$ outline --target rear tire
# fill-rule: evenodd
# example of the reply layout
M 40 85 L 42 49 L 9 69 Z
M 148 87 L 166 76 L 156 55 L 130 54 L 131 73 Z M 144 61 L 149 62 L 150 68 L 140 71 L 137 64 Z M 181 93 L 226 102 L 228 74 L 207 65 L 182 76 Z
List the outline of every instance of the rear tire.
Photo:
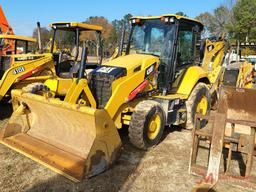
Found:
M 204 102 L 205 104 L 207 101 L 207 105 L 208 106 L 204 107 L 203 111 L 201 111 L 203 115 L 207 115 L 210 113 L 211 105 L 211 98 L 209 90 L 206 84 L 204 83 L 198 83 L 194 88 L 187 101 L 186 102 L 187 120 L 185 126 L 186 129 L 193 129 L 194 125 L 194 122 L 195 114 L 200 111 L 198 111 L 198 106 L 200 102 Z M 207 122 L 208 121 L 204 120 L 201 122 L 201 126 L 204 126 Z
M 136 107 L 134 112 L 133 112 L 128 131 L 129 131 L 129 138 L 131 143 L 137 148 L 145 150 L 157 144 L 158 144 L 162 137 L 165 125 L 165 115 L 163 110 L 161 106 L 158 102 L 151 100 L 147 100 L 139 103 Z

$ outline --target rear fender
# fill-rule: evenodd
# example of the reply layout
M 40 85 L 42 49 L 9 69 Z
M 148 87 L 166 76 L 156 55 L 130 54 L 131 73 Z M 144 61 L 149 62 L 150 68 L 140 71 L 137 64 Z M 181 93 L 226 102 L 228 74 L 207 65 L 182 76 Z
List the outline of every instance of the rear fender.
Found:
M 208 76 L 208 72 L 206 71 L 202 68 L 198 66 L 193 66 L 189 68 L 188 69 L 185 74 L 183 79 L 177 91 L 177 94 L 187 95 L 188 98 L 193 89 L 196 84 L 201 80 L 208 82 L 209 82 Z

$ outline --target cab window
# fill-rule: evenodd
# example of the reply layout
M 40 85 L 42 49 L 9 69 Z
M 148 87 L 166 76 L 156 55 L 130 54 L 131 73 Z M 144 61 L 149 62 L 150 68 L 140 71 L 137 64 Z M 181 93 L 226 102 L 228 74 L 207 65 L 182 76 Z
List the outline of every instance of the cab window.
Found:
M 185 65 L 190 64 L 193 62 L 194 58 L 194 54 L 193 37 L 193 33 L 192 29 L 188 30 L 188 29 L 183 30 L 182 28 L 179 32 L 178 41 L 177 63 L 178 67 L 181 66 Z

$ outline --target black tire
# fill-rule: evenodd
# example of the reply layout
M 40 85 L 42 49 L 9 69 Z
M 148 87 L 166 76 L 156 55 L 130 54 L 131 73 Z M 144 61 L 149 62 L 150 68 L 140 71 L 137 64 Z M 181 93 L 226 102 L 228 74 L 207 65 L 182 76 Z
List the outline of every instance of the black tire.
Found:
M 207 103 L 208 103 L 206 115 L 210 113 L 211 105 L 211 96 L 209 90 L 209 89 L 205 83 L 201 83 L 201 82 L 197 84 L 192 91 L 187 101 L 186 102 L 187 120 L 186 121 L 185 128 L 188 129 L 192 129 L 194 126 L 194 120 L 196 112 L 197 106 L 199 102 L 203 97 L 204 95 L 207 99 Z M 201 122 L 201 126 L 203 126 L 208 122 L 204 120 Z
M 133 112 L 128 131 L 129 131 L 129 138 L 131 143 L 136 147 L 140 149 L 146 150 L 151 147 L 159 143 L 162 137 L 166 121 L 164 112 L 161 106 L 158 102 L 151 100 L 147 100 L 139 103 L 136 107 L 134 112 Z M 154 115 L 158 115 L 159 118 L 160 116 L 160 127 L 158 132 L 155 138 L 153 139 L 148 137 L 149 125 L 151 119 Z
M 45 84 L 41 83 L 37 82 L 39 83 L 32 83 L 28 85 L 27 86 L 22 88 L 22 90 L 24 93 L 28 93 L 39 94 L 41 95 L 46 93 L 47 94 L 50 96 L 51 95 L 50 92 L 49 86 L 48 88 Z

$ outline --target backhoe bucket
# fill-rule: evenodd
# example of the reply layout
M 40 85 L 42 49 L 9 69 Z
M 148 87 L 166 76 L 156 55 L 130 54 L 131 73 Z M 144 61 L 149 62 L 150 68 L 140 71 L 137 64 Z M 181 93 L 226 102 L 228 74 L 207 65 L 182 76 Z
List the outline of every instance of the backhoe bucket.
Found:
M 121 144 L 119 135 L 113 121 L 104 109 L 99 110 L 88 107 L 70 104 L 53 98 L 45 98 L 45 97 L 28 93 L 24 93 L 20 90 L 14 90 L 12 93 L 14 111 L 9 121 L 0 136 L 1 142 L 5 145 L 50 168 L 74 181 L 80 181 L 85 177 L 90 177 L 100 173 L 107 169 L 118 157 Z

